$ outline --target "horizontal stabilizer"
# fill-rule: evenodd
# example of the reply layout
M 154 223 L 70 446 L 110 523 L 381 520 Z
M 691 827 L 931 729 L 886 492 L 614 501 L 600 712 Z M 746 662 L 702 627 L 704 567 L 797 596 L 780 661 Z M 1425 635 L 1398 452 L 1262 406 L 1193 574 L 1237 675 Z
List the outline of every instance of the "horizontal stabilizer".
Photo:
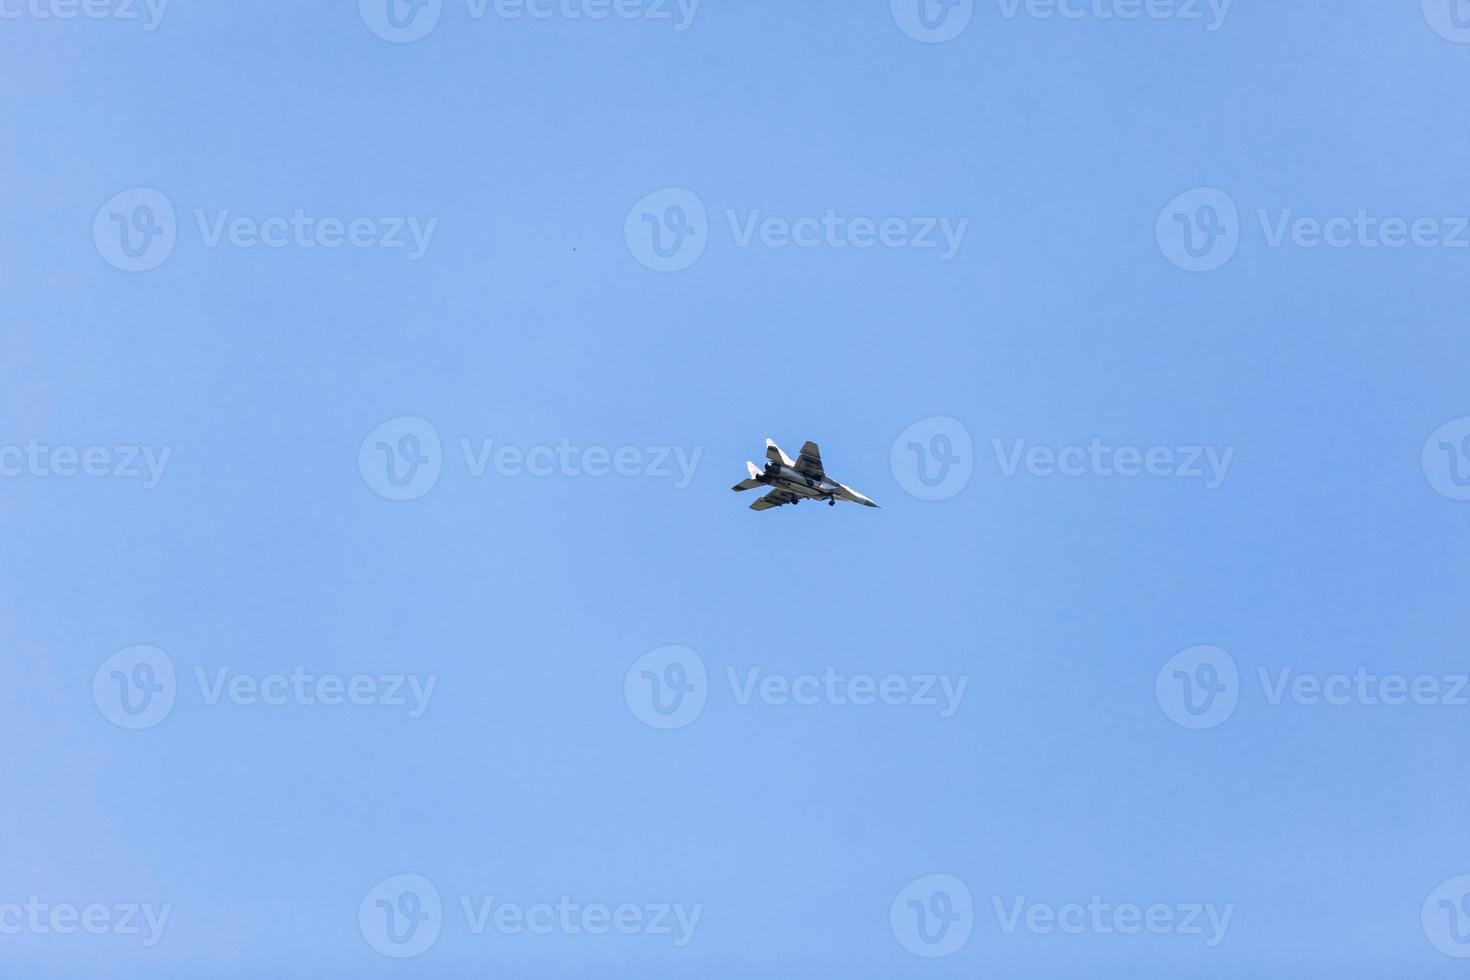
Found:
M 733 486 L 731 490 L 738 491 L 743 491 L 753 489 L 763 485 L 759 478 L 762 472 L 753 462 L 747 461 L 747 469 L 749 474 L 749 478 L 738 483 Z

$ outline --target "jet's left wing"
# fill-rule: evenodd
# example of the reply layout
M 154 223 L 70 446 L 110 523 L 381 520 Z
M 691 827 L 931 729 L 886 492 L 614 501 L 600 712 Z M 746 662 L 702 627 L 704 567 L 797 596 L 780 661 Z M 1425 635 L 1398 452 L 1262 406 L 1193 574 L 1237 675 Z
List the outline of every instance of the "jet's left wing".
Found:
M 823 468 L 818 445 L 811 441 L 806 441 L 803 445 L 793 467 L 804 476 L 819 480 L 826 478 Z
M 794 503 L 797 499 L 795 495 L 786 490 L 776 489 L 764 495 L 752 503 L 750 509 L 760 511 L 777 507 L 787 504 Z

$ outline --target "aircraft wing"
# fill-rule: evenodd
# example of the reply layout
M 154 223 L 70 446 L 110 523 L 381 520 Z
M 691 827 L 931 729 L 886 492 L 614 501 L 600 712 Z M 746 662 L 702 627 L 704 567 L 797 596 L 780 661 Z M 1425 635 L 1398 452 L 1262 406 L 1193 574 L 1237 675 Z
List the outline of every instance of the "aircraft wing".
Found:
M 822 480 L 825 476 L 818 446 L 813 441 L 806 441 L 803 445 L 793 467 L 804 476 Z
M 797 497 L 788 491 L 777 489 L 766 494 L 758 499 L 751 505 L 750 509 L 760 511 L 796 502 Z

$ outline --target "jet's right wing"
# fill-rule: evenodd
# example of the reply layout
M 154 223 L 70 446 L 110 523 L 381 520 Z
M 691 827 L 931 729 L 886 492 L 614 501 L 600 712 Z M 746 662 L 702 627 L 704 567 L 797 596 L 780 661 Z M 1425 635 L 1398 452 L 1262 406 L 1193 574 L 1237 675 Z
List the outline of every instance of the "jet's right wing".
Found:
M 817 444 L 811 441 L 806 441 L 803 445 L 796 461 L 794 468 L 805 476 L 819 480 L 824 479 L 825 475 Z
M 788 491 L 777 489 L 770 492 L 753 502 L 749 509 L 761 511 L 796 502 L 796 496 Z

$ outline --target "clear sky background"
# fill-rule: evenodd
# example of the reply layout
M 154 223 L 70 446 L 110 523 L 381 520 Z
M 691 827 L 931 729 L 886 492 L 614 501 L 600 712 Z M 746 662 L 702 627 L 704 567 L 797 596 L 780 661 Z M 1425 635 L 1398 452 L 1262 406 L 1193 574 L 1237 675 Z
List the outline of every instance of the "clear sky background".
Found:
M 1470 504 L 1438 491 L 1420 453 L 1438 426 L 1470 414 L 1465 296 L 1470 249 L 1270 246 L 1256 213 L 1445 219 L 1470 214 L 1469 46 L 1440 36 L 1415 3 L 1234 3 L 1225 20 L 1042 18 L 980 0 L 966 29 L 942 44 L 915 40 L 884 3 L 703 3 L 683 32 L 671 20 L 473 17 L 461 0 L 446 0 L 437 27 L 411 44 L 377 37 L 354 4 L 175 3 L 154 29 L 118 19 L 0 19 L 10 83 L 0 90 L 0 446 L 169 448 L 163 480 L 18 472 L 3 478 L 0 903 L 172 905 L 156 946 L 129 935 L 0 934 L 0 971 L 28 977 L 893 976 L 1451 977 L 1463 970 L 1420 914 L 1434 888 L 1470 870 L 1469 705 L 1271 704 L 1257 673 L 1448 675 L 1466 672 Z M 692 943 L 657 935 L 472 935 L 458 907 L 460 898 L 704 906 Z M 438 219 L 428 249 L 209 247 L 193 215 L 285 216 Z M 194 668 L 263 677 L 305 672 L 436 677 L 422 717 L 390 705 L 207 703 Z M 820 217 L 969 219 L 960 249 L 740 246 L 725 213 Z M 969 678 L 954 716 L 923 705 L 739 703 L 725 668 L 790 676 L 839 673 Z M 1234 905 L 1226 936 L 1005 933 L 992 901 L 1062 904 Z M 1192 477 L 1006 474 L 993 446 L 1208 446 L 1235 451 L 1220 487 Z M 472 475 L 459 443 L 677 448 L 701 454 L 687 487 L 672 476 Z M 753 514 L 730 489 L 770 435 L 789 452 L 817 440 L 831 473 L 883 507 L 806 505 Z M 364 895 L 400 872 L 425 876 L 444 901 L 440 938 L 412 960 L 379 955 L 358 921 Z M 911 881 L 937 872 L 963 880 L 975 904 L 969 941 L 943 959 L 914 956 L 890 922 L 890 906 Z M 705 709 L 685 728 L 650 728 L 624 696 L 624 675 L 646 652 L 675 643 L 708 667 Z M 92 687 L 104 660 L 140 643 L 163 650 L 178 673 L 173 710 L 142 731 L 113 725 Z M 104 201 L 137 187 L 158 189 L 176 211 L 174 248 L 156 269 L 121 272 L 92 233 Z M 364 437 L 396 417 L 425 418 L 442 440 L 437 483 L 415 500 L 385 500 L 358 462 Z M 1155 226 L 1171 198 L 1205 186 L 1238 205 L 1238 250 L 1215 272 L 1179 269 Z M 1154 683 L 1169 657 L 1216 644 L 1239 666 L 1234 713 L 1204 731 L 1176 725 Z M 689 189 L 706 208 L 701 255 L 679 272 L 647 269 L 624 223 L 645 194 Z M 971 438 L 969 481 L 927 501 L 890 449 L 911 424 L 955 418 Z

